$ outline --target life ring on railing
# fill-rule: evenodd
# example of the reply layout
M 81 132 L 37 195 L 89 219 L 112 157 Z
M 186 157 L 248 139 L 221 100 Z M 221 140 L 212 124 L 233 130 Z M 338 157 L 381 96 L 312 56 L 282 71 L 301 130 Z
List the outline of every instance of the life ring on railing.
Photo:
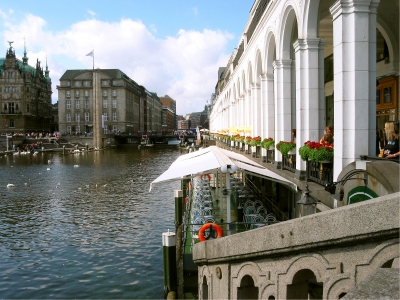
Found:
M 192 183 L 188 182 L 187 187 L 188 191 L 192 190 L 191 189 L 191 184 Z
M 211 234 L 209 234 L 206 238 L 204 234 L 207 229 L 214 229 L 217 233 L 217 237 L 215 238 L 219 238 L 223 236 L 223 232 L 220 226 L 214 223 L 205 223 L 200 229 L 198 233 L 198 237 L 200 242 L 202 242 L 207 240 L 210 238 Z
M 203 176 L 207 176 L 209 181 L 211 180 L 211 178 L 210 174 L 202 174 L 200 177 L 202 180 Z

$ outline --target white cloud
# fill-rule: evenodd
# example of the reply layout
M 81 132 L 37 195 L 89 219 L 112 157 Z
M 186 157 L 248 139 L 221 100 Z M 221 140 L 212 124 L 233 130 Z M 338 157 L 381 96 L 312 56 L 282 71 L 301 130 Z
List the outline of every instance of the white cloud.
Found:
M 96 14 L 96 13 L 88 9 L 87 11 L 93 18 Z
M 67 69 L 75 69 L 92 68 L 92 58 L 85 55 L 95 49 L 95 67 L 104 68 L 117 68 L 121 70 L 138 83 L 161 96 L 167 94 L 177 101 L 177 114 L 184 114 L 196 111 L 201 111 L 214 89 L 217 79 L 218 67 L 225 66 L 229 58 L 230 53 L 225 49 L 229 39 L 234 37 L 229 33 L 204 29 L 203 31 L 180 30 L 176 36 L 170 36 L 163 39 L 157 39 L 152 33 L 152 27 L 148 28 L 140 21 L 136 21 L 129 19 L 123 19 L 118 22 L 111 23 L 93 19 L 72 24 L 69 28 L 61 32 L 52 32 L 46 28 L 46 21 L 39 17 L 29 14 L 18 24 L 5 24 L 6 29 L 3 34 L 4 40 L 11 39 L 15 41 L 16 52 L 18 56 L 23 56 L 23 38 L 27 36 L 26 41 L 30 65 L 34 65 L 37 57 L 45 67 L 45 58 L 47 53 L 50 73 L 53 84 L 53 100 L 57 100 L 57 91 L 54 87 L 59 83 L 59 79 Z

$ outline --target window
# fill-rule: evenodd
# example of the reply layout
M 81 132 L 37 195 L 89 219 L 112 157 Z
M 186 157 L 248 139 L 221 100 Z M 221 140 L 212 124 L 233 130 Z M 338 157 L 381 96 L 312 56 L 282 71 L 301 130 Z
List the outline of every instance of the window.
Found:
M 113 114 L 113 121 L 117 121 L 117 112 L 114 111 Z
M 29 114 L 30 110 L 30 104 L 28 103 L 26 107 L 26 110 Z
M 86 90 L 85 93 L 85 97 L 88 97 L 89 95 L 89 91 Z
M 71 122 L 71 114 L 68 112 L 66 115 L 66 120 L 67 122 Z
M 108 121 L 108 116 L 107 112 L 104 112 L 103 115 L 103 119 L 104 121 Z
M 15 122 L 14 119 L 10 119 L 9 127 L 12 128 L 16 127 L 15 126 Z
M 75 96 L 78 97 L 80 96 L 80 92 L 78 91 L 79 90 L 75 91 Z
M 103 100 L 103 108 L 107 108 L 107 100 Z
M 7 110 L 7 104 L 5 102 L 4 107 L 4 111 L 6 114 Z
M 103 80 L 102 82 L 102 86 L 108 86 L 109 85 L 107 80 Z
M 75 118 L 76 122 L 80 122 L 80 113 L 76 113 Z
M 66 91 L 66 97 L 69 98 L 70 96 L 70 91 Z
M 66 84 L 66 86 L 70 87 L 71 86 L 71 82 L 69 81 L 67 81 Z
M 112 91 L 112 96 L 115 97 L 117 96 L 117 91 L 115 90 Z
M 13 102 L 9 103 L 8 104 L 8 113 L 11 114 L 15 113 L 15 107 Z
M 113 82 L 113 85 L 117 85 L 117 81 L 115 79 Z
M 66 103 L 66 107 L 67 109 L 71 109 L 71 100 L 67 100 Z
M 89 122 L 90 121 L 89 118 L 89 112 L 85 112 L 85 122 Z
M 14 78 L 14 72 L 8 72 L 8 76 L 9 80 L 10 78 Z
M 80 133 L 80 126 L 78 126 L 80 125 L 76 126 L 76 132 L 79 133 Z
M 76 81 L 75 83 L 75 87 L 80 87 L 81 86 L 81 82 L 80 81 Z
M 113 125 L 113 132 L 116 133 L 117 133 L 117 125 Z
M 117 108 L 117 100 L 113 100 L 112 105 L 113 108 Z
M 75 103 L 75 108 L 78 109 L 80 108 L 80 100 L 76 100 Z
M 29 87 L 27 87 L 27 93 L 29 93 Z
M 84 103 L 85 109 L 89 109 L 89 100 L 85 100 Z
M 90 85 L 89 81 L 84 81 L 84 86 L 86 87 L 90 86 Z
M 107 97 L 107 91 L 105 89 L 103 92 L 103 96 L 106 97 Z
M 71 126 L 67 126 L 66 129 L 67 127 L 67 133 L 71 134 L 72 130 L 71 132 Z

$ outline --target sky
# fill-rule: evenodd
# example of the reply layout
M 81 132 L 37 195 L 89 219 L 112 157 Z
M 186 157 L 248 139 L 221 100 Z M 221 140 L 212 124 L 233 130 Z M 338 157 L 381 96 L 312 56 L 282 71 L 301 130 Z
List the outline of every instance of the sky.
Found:
M 254 0 L 79 0 L 60 1 L 46 0 L 18 0 L 14 1 L 0 1 L 0 52 L 0 57 L 4 57 L 9 46 L 7 41 L 14 41 L 13 45 L 17 57 L 21 59 L 24 52 L 24 40 L 30 65 L 34 67 L 38 58 L 43 68 L 48 65 L 52 82 L 52 102 L 57 103 L 59 79 L 67 69 L 91 69 L 93 64 L 92 57 L 85 56 L 94 49 L 94 67 L 102 69 L 119 69 L 148 90 L 161 96 L 168 95 L 177 102 L 177 114 L 182 115 L 203 110 L 206 103 L 211 97 L 216 85 L 218 68 L 225 67 L 233 51 L 237 47 L 249 17 Z

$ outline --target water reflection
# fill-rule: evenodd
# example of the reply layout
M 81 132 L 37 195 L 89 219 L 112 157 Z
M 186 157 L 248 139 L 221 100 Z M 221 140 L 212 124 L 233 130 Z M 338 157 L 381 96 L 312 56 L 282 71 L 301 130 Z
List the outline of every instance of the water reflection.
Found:
M 0 158 L 0 260 L 0 298 L 163 298 L 163 282 L 161 233 L 173 228 L 173 190 L 179 188 L 178 182 L 154 188 L 149 194 L 149 184 L 169 166 L 180 154 L 176 149 L 156 149 L 127 149 L 93 152 L 63 156 L 55 153 L 40 153 L 36 156 L 28 155 L 17 155 Z M 7 183 L 13 183 L 15 187 L 7 188 Z

